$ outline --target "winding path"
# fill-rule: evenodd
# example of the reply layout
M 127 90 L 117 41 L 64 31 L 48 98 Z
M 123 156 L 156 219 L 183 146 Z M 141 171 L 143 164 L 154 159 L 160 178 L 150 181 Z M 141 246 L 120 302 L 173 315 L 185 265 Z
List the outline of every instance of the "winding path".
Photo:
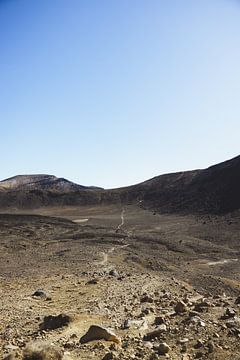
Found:
M 125 222 L 125 210 L 123 207 L 121 214 L 121 223 L 117 226 L 117 230 L 120 230 L 124 224 Z

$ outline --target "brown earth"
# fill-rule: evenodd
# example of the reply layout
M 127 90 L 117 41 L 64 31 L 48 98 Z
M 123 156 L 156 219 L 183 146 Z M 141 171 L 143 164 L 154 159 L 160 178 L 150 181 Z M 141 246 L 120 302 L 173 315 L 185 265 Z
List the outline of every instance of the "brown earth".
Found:
M 16 210 L 10 214 L 0 214 L 0 350 L 0 358 L 12 352 L 16 358 L 23 359 L 24 348 L 32 341 L 35 345 L 40 341 L 59 348 L 65 359 L 142 359 L 149 360 L 166 358 L 173 359 L 240 359 L 240 305 L 235 303 L 240 293 L 240 255 L 239 251 L 240 211 L 226 215 L 197 215 L 157 214 L 132 205 L 123 207 L 119 205 L 98 206 L 94 205 L 78 207 L 50 207 L 24 211 Z M 100 340 L 81 345 L 80 340 L 92 324 L 111 328 L 121 340 L 121 344 Z M 43 329 L 44 316 L 66 314 L 72 321 L 64 326 L 53 330 Z M 160 354 L 166 342 L 170 349 L 167 355 Z M 43 296 L 32 296 L 38 288 L 44 292 Z M 174 311 L 184 306 L 184 311 L 179 313 Z M 185 304 L 175 307 L 180 300 Z

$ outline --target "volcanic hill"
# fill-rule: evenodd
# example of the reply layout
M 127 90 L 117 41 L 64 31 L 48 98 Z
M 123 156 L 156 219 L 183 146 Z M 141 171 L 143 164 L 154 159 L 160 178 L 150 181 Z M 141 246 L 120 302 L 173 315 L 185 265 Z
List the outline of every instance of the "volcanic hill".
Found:
M 214 213 L 218 214 L 231 212 L 240 209 L 240 155 L 232 159 L 210 167 L 206 169 L 180 172 L 162 175 L 153 178 L 136 185 L 116 189 L 106 190 L 95 187 L 88 187 L 76 184 L 63 178 L 58 178 L 51 175 L 20 175 L 4 180 L 0 182 L 0 208 L 8 209 L 15 208 L 34 208 L 48 206 L 72 206 L 96 204 L 136 204 L 144 208 L 161 213 Z

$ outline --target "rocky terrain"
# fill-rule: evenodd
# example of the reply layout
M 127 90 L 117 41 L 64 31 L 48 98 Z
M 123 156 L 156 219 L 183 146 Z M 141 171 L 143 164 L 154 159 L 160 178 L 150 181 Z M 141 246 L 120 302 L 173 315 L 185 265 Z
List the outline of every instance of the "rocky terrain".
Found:
M 240 156 L 207 169 L 163 175 L 133 186 L 111 190 L 77 185 L 65 179 L 49 175 L 27 175 L 17 176 L 0 182 L 0 358 L 11 360 L 95 359 L 99 360 L 158 359 L 188 360 L 195 359 L 240 359 L 240 254 L 239 250 L 240 222 Z
M 84 359 L 110 360 L 115 359 L 179 359 L 183 360 L 198 359 L 240 359 L 240 305 L 239 250 L 240 216 L 239 211 L 222 215 L 199 215 L 159 214 L 133 205 L 123 206 L 116 204 L 112 205 L 72 207 L 46 207 L 0 215 L 0 292 L 0 357 L 4 359 Z

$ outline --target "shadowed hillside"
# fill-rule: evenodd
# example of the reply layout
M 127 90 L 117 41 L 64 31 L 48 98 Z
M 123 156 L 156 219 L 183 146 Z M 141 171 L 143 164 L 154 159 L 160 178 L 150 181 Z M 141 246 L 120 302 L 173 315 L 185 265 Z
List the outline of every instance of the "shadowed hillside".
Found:
M 188 171 L 162 175 L 136 185 L 112 190 L 104 190 L 100 188 L 91 187 L 87 187 L 73 183 L 63 178 L 56 178 L 55 176 L 43 175 L 17 176 L 0 182 L 0 208 L 35 208 L 43 206 L 71 206 L 114 203 L 119 204 L 136 204 L 140 206 L 157 212 L 172 213 L 213 213 L 220 214 L 234 211 L 240 208 L 240 156 L 232 159 L 203 170 Z
M 181 212 L 194 213 L 198 212 L 223 213 L 231 212 L 240 208 L 240 156 L 203 170 L 189 171 L 163 175 L 157 177 L 126 189 L 128 200 L 136 199 L 144 206 L 162 212 Z

